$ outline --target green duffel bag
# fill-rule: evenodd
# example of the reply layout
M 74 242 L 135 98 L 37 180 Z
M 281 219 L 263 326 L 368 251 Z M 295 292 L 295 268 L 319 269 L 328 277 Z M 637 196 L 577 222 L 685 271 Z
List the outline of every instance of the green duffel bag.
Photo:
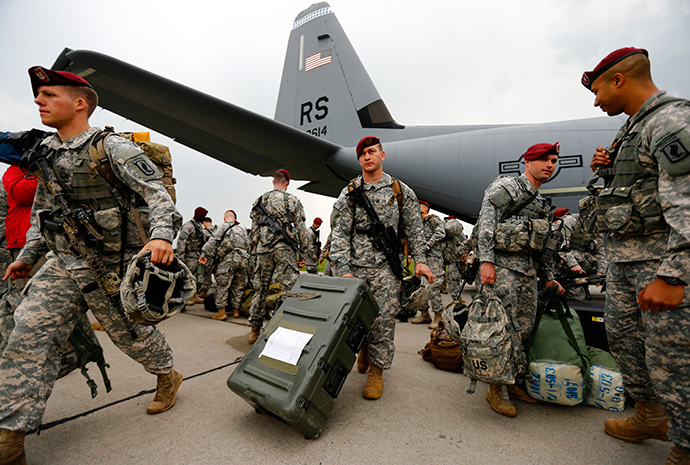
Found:
M 552 286 L 540 295 L 538 312 L 533 333 L 525 344 L 529 366 L 526 386 L 530 395 L 538 400 L 572 406 L 582 403 L 588 394 L 589 387 L 590 369 L 585 339 L 578 315 L 568 307 L 565 299 L 558 295 L 558 286 Z
M 590 365 L 590 387 L 588 396 L 584 399 L 583 404 L 614 411 L 623 411 L 625 407 L 625 392 L 622 376 L 615 361 L 610 353 L 595 347 L 588 347 L 588 354 Z

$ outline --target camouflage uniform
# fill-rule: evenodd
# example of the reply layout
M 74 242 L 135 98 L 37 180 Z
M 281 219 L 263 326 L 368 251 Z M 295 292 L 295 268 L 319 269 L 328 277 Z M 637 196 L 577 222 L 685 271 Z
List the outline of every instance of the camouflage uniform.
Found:
M 308 273 L 313 274 L 318 274 L 318 262 L 320 245 L 319 236 L 320 231 L 315 229 L 314 229 L 313 225 L 307 228 L 307 232 L 309 243 L 309 249 L 306 258 L 305 256 L 306 264 L 306 269 Z
M 463 224 L 457 219 L 444 220 L 444 225 L 446 232 L 446 237 L 442 244 L 442 248 L 444 263 L 447 267 L 445 277 L 447 290 L 450 295 L 455 297 L 460 290 L 461 286 L 460 284 L 461 278 L 460 268 L 461 256 L 469 253 L 469 243 L 466 236 L 463 233 Z M 450 237 L 450 231 L 454 231 L 452 237 Z
M 322 250 L 321 256 L 318 258 L 321 260 L 326 260 L 326 265 L 325 265 L 323 274 L 326 276 L 340 276 L 336 272 L 335 268 L 330 258 L 330 251 L 332 236 L 332 230 L 328 236 L 325 244 Z M 328 252 L 329 256 L 327 258 L 326 255 Z
M 4 184 L 0 181 L 0 268 L 4 271 L 7 267 L 13 261 L 7 249 L 7 241 L 5 235 L 5 221 L 8 212 L 7 193 L 5 189 Z
M 217 290 L 215 294 L 215 300 L 217 308 L 224 308 L 229 303 L 231 309 L 239 309 L 244 289 L 248 282 L 247 269 L 249 262 L 249 238 L 245 229 L 232 222 L 227 222 L 216 229 L 212 236 L 202 248 L 201 258 L 213 259 L 216 264 L 215 275 Z M 230 293 L 231 298 L 228 302 L 228 293 Z
M 444 225 L 442 220 L 435 215 L 428 215 L 422 219 L 423 221 L 423 232 L 426 243 L 425 248 L 426 262 L 434 277 L 434 281 L 431 285 L 431 292 L 429 302 L 430 311 L 439 316 L 443 310 L 443 306 L 441 294 L 441 286 L 443 282 L 444 268 L 442 246 L 441 242 L 444 238 L 446 234 Z
M 210 234 L 201 222 L 192 219 L 182 225 L 177 240 L 175 252 L 177 258 L 184 263 L 194 275 L 197 267 L 203 245 L 209 240 Z M 204 284 L 196 291 L 199 293 L 207 291 L 210 283 L 210 279 L 205 278 L 208 273 L 210 278 L 210 273 L 205 272 L 215 264 L 208 262 L 205 269 Z
M 537 275 L 546 282 L 554 278 L 548 266 L 541 265 L 536 260 L 533 252 L 529 251 L 529 246 L 517 252 L 498 251 L 495 233 L 498 225 L 508 219 L 504 217 L 525 193 L 532 194 L 534 190 L 532 185 L 524 173 L 520 177 L 499 176 L 486 189 L 476 227 L 478 235 L 477 256 L 481 263 L 488 262 L 493 263 L 496 271 L 496 279 L 494 284 L 483 284 L 483 293 L 487 296 L 499 296 L 508 311 L 512 313 L 519 326 L 518 330 L 523 343 L 529 336 L 533 328 L 537 310 Z M 540 212 L 539 216 L 550 221 L 551 207 L 538 193 L 531 203 L 533 209 Z M 514 214 L 520 216 L 526 215 L 526 209 Z M 525 370 L 527 366 L 522 366 L 519 370 Z
M 624 234 L 611 228 L 607 243 L 608 267 L 606 301 L 606 328 L 611 351 L 622 373 L 627 391 L 638 401 L 660 402 L 669 418 L 669 436 L 674 443 L 690 452 L 690 293 L 686 290 L 682 304 L 674 310 L 654 312 L 641 310 L 637 303 L 637 294 L 659 276 L 680 278 L 684 283 L 690 283 L 690 241 L 687 234 L 690 229 L 690 170 L 688 152 L 690 148 L 690 103 L 669 104 L 640 120 L 641 116 L 654 105 L 669 98 L 664 91 L 651 96 L 634 115 L 627 120 L 617 135 L 616 140 L 629 128 L 633 127 L 625 141 L 620 144 L 611 175 L 605 186 L 622 186 L 615 171 L 627 162 L 637 167 L 637 176 L 653 182 L 658 181 L 658 198 L 653 190 L 641 201 L 658 199 L 664 217 L 657 216 L 657 231 L 646 235 L 641 232 Z M 614 218 L 614 209 L 609 209 L 606 216 L 612 226 L 619 218 Z M 613 147 L 608 147 L 606 152 L 613 153 Z
M 169 373 L 173 365 L 172 353 L 162 333 L 154 327 L 134 325 L 138 337 L 136 341 L 131 338 L 119 316 L 114 312 L 108 298 L 94 284 L 94 278 L 86 263 L 71 253 L 65 235 L 43 229 L 43 221 L 55 208 L 54 200 L 44 186 L 39 184 L 34 203 L 26 245 L 17 259 L 32 265 L 48 251 L 48 260 L 26 287 L 24 299 L 15 312 L 15 327 L 0 361 L 0 428 L 15 431 L 28 431 L 38 427 L 60 367 L 60 353 L 78 320 L 87 310 L 91 310 L 118 348 L 143 366 L 149 372 L 157 375 Z M 146 219 L 145 209 L 140 210 L 153 239 L 172 240 L 182 220 L 160 179 L 161 173 L 135 145 L 116 135 L 106 139 L 106 151 L 112 159 L 112 167 L 117 176 L 145 202 L 150 210 Z M 87 165 L 89 142 L 98 129 L 91 128 L 76 137 L 62 141 L 55 134 L 42 143 L 55 150 L 48 159 L 60 183 L 71 191 L 82 189 L 73 202 L 81 202 L 78 195 L 97 196 L 102 209 L 114 196 L 96 179 L 90 183 Z M 118 207 L 96 211 L 96 220 L 105 236 L 117 238 L 122 230 L 120 211 Z M 128 218 L 125 259 L 129 260 L 143 245 L 134 222 Z M 120 265 L 120 252 L 113 249 L 100 255 L 107 269 L 118 272 Z M 105 243 L 106 250 L 121 243 L 114 239 Z
M 339 213 L 334 228 L 329 256 L 335 265 L 340 275 L 351 273 L 367 282 L 379 307 L 379 313 L 373 325 L 369 338 L 369 361 L 380 368 L 386 369 L 390 368 L 394 354 L 395 315 L 400 311 L 401 281 L 395 277 L 383 252 L 374 249 L 369 236 L 355 232 L 355 226 L 367 227 L 371 222 L 364 209 L 351 204 L 346 187 L 337 199 L 334 207 Z M 412 255 L 417 263 L 426 263 L 425 246 L 418 200 L 411 188 L 401 182 L 403 190 L 402 206 L 399 207 L 392 187 L 393 178 L 384 172 L 381 180 L 374 184 L 364 182 L 364 191 L 385 226 L 391 226 L 397 229 L 400 224 L 409 241 Z M 360 175 L 356 180 L 358 187 L 363 181 Z
M 570 270 L 578 264 L 588 274 L 593 273 L 606 274 L 607 264 L 603 237 L 599 234 L 588 233 L 578 213 L 564 216 L 563 220 L 566 233 L 563 247 L 554 258 L 554 269 L 565 277 L 579 276 Z M 580 286 L 566 289 L 566 298 L 572 300 L 586 300 L 585 290 Z
M 305 214 L 301 202 L 296 196 L 282 189 L 276 188 L 259 197 L 254 203 L 251 211 L 252 227 L 250 236 L 252 244 L 256 246 L 257 262 L 257 271 L 260 277 L 254 280 L 255 292 L 250 310 L 249 322 L 251 326 L 258 327 L 262 325 L 266 312 L 265 304 L 269 286 L 273 283 L 277 282 L 281 284 L 281 290 L 286 291 L 292 288 L 299 276 L 299 270 L 297 264 L 297 254 L 277 233 L 273 233 L 267 225 L 258 225 L 266 218 L 255 207 L 258 202 L 263 202 L 268 211 L 280 221 L 286 231 L 303 250 L 308 250 L 309 246 L 305 223 Z

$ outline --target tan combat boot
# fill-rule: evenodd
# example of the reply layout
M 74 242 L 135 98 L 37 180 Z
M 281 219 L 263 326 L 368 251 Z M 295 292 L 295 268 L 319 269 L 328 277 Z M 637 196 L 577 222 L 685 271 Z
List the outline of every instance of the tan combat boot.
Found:
M 490 403 L 493 410 L 502 415 L 509 417 L 517 417 L 517 412 L 514 406 L 510 400 L 505 404 L 503 398 L 502 386 L 501 384 L 491 383 L 485 397 Z
M 428 310 L 422 310 L 420 316 L 414 319 L 410 320 L 410 323 L 415 324 L 427 324 L 432 322 L 431 318 L 429 313 Z
M 664 465 L 690 465 L 690 451 L 684 450 L 678 446 L 674 446 L 671 450 L 670 455 Z
M 431 330 L 438 329 L 438 323 L 442 321 L 442 317 L 440 313 L 438 313 L 434 315 L 434 319 L 432 323 L 428 326 L 428 329 L 433 329 Z
M 234 318 L 239 318 L 240 316 L 239 309 L 235 308 L 231 310 L 231 317 Z
M 383 370 L 377 366 L 371 363 L 369 370 L 368 378 L 363 392 L 363 398 L 368 399 L 374 400 L 378 399 L 382 396 L 383 384 L 382 374 Z
M 526 389 L 520 385 L 516 384 L 511 384 L 507 386 L 509 398 L 514 399 L 520 400 L 524 402 L 533 404 L 537 404 L 541 403 L 541 401 L 530 396 Z
M 357 361 L 357 368 L 358 372 L 362 373 L 366 373 L 368 371 L 370 364 L 368 358 L 368 354 L 369 352 L 368 343 L 365 342 L 362 346 L 358 354 Z
M 261 326 L 252 326 L 251 329 L 248 340 L 249 344 L 254 344 L 258 338 L 261 332 Z
M 669 441 L 668 434 L 668 418 L 660 404 L 658 403 L 642 401 L 636 401 L 634 412 L 628 418 L 612 419 L 605 420 L 605 432 L 614 437 L 629 442 L 637 443 L 649 438 L 665 441 Z
M 26 457 L 24 447 L 25 432 L 18 432 L 1 429 L 0 432 L 0 465 L 27 465 Z
M 225 307 L 220 307 L 222 308 L 218 308 L 217 313 L 213 314 L 211 318 L 222 321 L 227 319 L 228 317 L 225 310 Z
M 156 393 L 154 399 L 147 409 L 147 414 L 157 414 L 170 409 L 174 404 L 176 399 L 176 395 L 183 379 L 183 375 L 173 369 L 169 373 L 162 375 L 158 375 Z

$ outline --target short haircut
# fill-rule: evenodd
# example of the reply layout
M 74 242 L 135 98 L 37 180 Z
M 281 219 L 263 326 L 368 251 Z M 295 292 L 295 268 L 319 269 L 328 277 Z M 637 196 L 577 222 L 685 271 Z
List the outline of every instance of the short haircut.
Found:
M 273 176 L 274 180 L 275 181 L 280 184 L 288 183 L 289 182 L 287 178 L 282 171 L 279 170 L 275 172 Z
M 83 86 L 64 86 L 68 88 L 68 91 L 73 98 L 82 98 L 85 100 L 87 107 L 87 116 L 90 117 L 93 113 L 98 105 L 99 99 L 97 92 L 93 89 L 89 87 Z
M 599 77 L 606 81 L 609 80 L 617 73 L 623 74 L 626 78 L 643 82 L 652 80 L 651 75 L 651 64 L 649 58 L 644 54 L 638 53 L 625 58 L 617 63 Z

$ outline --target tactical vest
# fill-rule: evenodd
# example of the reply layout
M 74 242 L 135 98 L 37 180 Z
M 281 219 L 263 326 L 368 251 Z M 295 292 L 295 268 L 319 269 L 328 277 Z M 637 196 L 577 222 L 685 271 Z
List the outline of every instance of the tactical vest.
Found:
M 638 162 L 639 147 L 642 143 L 642 133 L 646 125 L 663 106 L 679 101 L 679 99 L 666 99 L 650 109 L 628 129 L 621 139 L 614 142 L 607 150 L 614 161 L 613 167 L 599 169 L 599 175 L 607 181 L 596 198 L 597 228 L 599 232 L 609 232 L 625 237 L 640 235 L 650 235 L 669 231 L 669 227 L 663 217 L 658 188 L 659 169 L 657 164 L 643 168 Z
M 501 218 L 496 228 L 495 235 L 495 250 L 506 252 L 520 252 L 528 250 L 541 251 L 543 250 L 552 232 L 551 227 L 552 214 L 550 205 L 547 201 L 521 187 L 520 197 L 514 201 L 507 189 L 499 189 L 495 191 L 491 199 L 496 207 L 510 206 L 506 213 L 511 215 L 506 218 Z
M 67 186 L 55 166 L 55 153 L 49 153 L 48 161 L 61 187 L 66 194 L 71 209 L 87 205 L 94 210 L 95 227 L 103 237 L 98 249 L 105 254 L 112 254 L 121 252 L 123 230 L 136 231 L 137 225 L 125 214 L 123 215 L 124 207 L 128 202 L 124 199 L 99 176 L 88 167 L 91 160 L 89 151 L 82 151 L 77 154 L 74 166 L 71 186 Z M 41 211 L 39 215 L 39 227 L 50 249 L 62 253 L 70 253 L 68 240 L 64 235 L 64 230 L 59 226 L 63 220 L 55 215 L 54 211 Z M 138 236 L 132 235 L 127 245 L 131 247 L 143 247 L 144 243 Z M 148 211 L 140 211 L 144 224 L 148 225 Z M 121 227 L 123 217 L 129 222 L 126 228 Z
M 570 248 L 574 250 L 578 250 L 587 252 L 591 252 L 595 248 L 593 244 L 595 242 L 595 238 L 594 234 L 589 233 L 585 232 L 582 226 L 579 224 L 575 227 L 569 240 Z

